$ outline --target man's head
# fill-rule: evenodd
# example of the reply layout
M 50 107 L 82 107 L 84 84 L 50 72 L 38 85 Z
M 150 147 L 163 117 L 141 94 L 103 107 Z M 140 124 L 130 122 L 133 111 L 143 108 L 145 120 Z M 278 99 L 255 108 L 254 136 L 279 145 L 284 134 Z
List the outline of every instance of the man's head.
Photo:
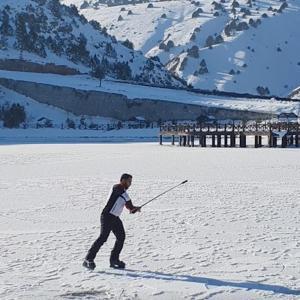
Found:
M 120 182 L 125 189 L 127 189 L 131 186 L 132 180 L 132 175 L 125 173 L 123 174 L 122 175 L 120 179 Z

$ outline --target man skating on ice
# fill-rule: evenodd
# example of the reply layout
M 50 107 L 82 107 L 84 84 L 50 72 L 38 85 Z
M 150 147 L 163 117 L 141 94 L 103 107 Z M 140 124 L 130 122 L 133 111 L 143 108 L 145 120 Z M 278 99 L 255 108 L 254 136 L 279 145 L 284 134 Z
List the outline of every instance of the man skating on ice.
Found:
M 122 221 L 119 217 L 123 210 L 124 206 L 132 213 L 140 212 L 140 208 L 133 205 L 131 200 L 127 192 L 128 188 L 131 186 L 132 180 L 132 176 L 128 174 L 123 174 L 120 179 L 120 183 L 113 186 L 107 203 L 102 212 L 100 220 L 101 224 L 101 230 L 100 235 L 92 245 L 85 258 L 83 265 L 85 267 L 93 270 L 96 266 L 94 260 L 98 252 L 102 245 L 106 242 L 111 230 L 116 237 L 116 241 L 110 257 L 110 266 L 114 268 L 125 268 L 125 263 L 119 260 L 119 255 L 122 250 L 125 238 L 125 233 Z

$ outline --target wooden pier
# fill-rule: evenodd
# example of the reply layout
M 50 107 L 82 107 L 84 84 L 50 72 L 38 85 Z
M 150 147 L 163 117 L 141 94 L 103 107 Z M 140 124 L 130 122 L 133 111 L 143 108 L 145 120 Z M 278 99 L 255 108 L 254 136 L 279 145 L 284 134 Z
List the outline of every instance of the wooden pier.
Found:
M 243 125 L 227 124 L 216 124 L 194 125 L 162 125 L 160 128 L 159 142 L 162 146 L 165 137 L 171 138 L 171 144 L 175 145 L 177 141 L 179 146 L 188 147 L 194 147 L 196 146 L 205 147 L 209 146 L 214 147 L 234 147 L 238 146 L 242 148 L 247 147 L 247 143 L 248 137 L 254 138 L 254 147 L 259 148 L 264 146 L 273 147 L 280 147 L 284 148 L 289 147 L 299 147 L 299 123 L 285 123 L 281 122 L 275 123 L 255 123 Z M 263 144 L 263 140 L 267 140 L 266 145 Z M 210 145 L 208 145 L 208 141 L 210 141 Z M 279 145 L 278 141 L 282 143 Z

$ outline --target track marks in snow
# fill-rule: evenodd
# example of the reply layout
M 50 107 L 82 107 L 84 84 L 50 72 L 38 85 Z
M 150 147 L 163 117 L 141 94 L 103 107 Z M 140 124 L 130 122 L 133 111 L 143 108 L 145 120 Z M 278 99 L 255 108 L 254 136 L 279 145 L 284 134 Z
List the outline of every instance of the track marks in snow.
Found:
M 80 144 L 75 148 L 64 145 L 49 145 L 52 157 L 46 156 L 43 175 L 37 172 L 35 163 L 27 165 L 28 178 L 20 178 L 21 162 L 2 165 L 7 176 L 1 183 L 3 199 L 0 220 L 1 229 L 0 244 L 2 254 L 0 260 L 0 298 L 14 299 L 22 295 L 25 300 L 35 297 L 46 299 L 81 297 L 85 299 L 101 297 L 121 299 L 222 299 L 296 299 L 300 281 L 298 268 L 300 261 L 299 203 L 298 172 L 294 165 L 300 167 L 295 152 L 264 149 L 259 152 L 221 150 L 217 152 L 200 150 L 185 152 L 175 148 L 165 148 L 142 145 L 93 145 L 81 148 Z M 123 219 L 127 235 L 122 257 L 132 271 L 124 272 L 115 272 L 108 269 L 109 254 L 114 242 L 113 234 L 96 257 L 97 270 L 93 272 L 85 271 L 81 265 L 84 255 L 99 233 L 99 214 L 109 188 L 123 169 L 133 172 L 135 181 L 130 194 L 138 205 L 184 178 L 191 178 L 189 184 L 144 208 L 141 214 L 129 215 L 124 212 Z M 7 160 L 13 161 L 18 152 L 3 150 Z M 159 176 L 153 166 L 161 165 L 166 162 L 169 167 L 160 169 Z M 71 166 L 65 158 L 69 150 L 71 159 L 75 158 Z M 32 145 L 32 153 L 39 155 L 36 146 Z M 117 169 L 111 172 L 112 164 Z M 61 158 L 56 161 L 56 155 Z M 150 157 L 149 162 L 144 157 Z

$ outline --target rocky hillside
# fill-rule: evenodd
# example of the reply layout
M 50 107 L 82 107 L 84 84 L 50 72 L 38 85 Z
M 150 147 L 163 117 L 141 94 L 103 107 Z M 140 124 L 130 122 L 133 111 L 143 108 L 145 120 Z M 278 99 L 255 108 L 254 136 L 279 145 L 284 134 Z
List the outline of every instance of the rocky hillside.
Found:
M 63 5 L 57 0 L 1 0 L 0 5 L 0 55 L 1 65 L 5 65 L 5 60 L 10 59 L 26 61 L 31 63 L 36 69 L 36 64 L 64 65 L 83 73 L 90 73 L 99 78 L 107 76 L 123 80 L 130 80 L 164 86 L 181 86 L 182 84 L 167 71 L 158 60 L 145 58 L 141 52 L 134 50 L 132 44 L 128 41 L 119 42 L 115 37 L 108 34 L 106 29 L 96 21 L 92 20 L 88 21 L 83 15 L 79 14 L 78 9 L 73 5 L 69 6 Z

